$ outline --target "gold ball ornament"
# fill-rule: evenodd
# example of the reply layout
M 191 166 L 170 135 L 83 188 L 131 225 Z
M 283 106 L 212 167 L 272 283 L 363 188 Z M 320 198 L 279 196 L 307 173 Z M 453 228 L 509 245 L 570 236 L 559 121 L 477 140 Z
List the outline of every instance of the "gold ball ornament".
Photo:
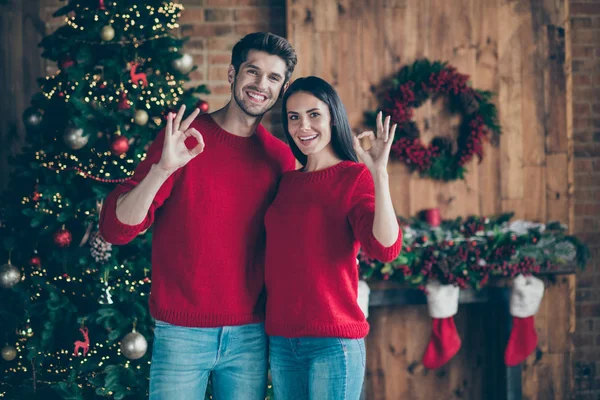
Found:
M 115 36 L 115 31 L 113 27 L 109 25 L 106 26 L 104 26 L 101 31 L 101 36 L 102 40 L 107 41 L 111 41 Z
M 13 265 L 9 262 L 3 265 L 0 269 L 0 287 L 7 289 L 9 289 L 16 285 L 21 279 L 21 273 L 19 269 Z
M 148 344 L 144 336 L 137 332 L 134 327 L 133 331 L 124 336 L 121 341 L 120 348 L 122 352 L 125 357 L 131 360 L 137 360 L 145 355 L 148 347 Z
M 17 351 L 14 346 L 6 345 L 1 351 L 1 357 L 6 361 L 11 361 L 15 359 L 17 355 Z
M 144 110 L 136 110 L 135 113 L 134 117 L 134 121 L 137 125 L 144 126 L 148 121 L 149 117 L 148 113 Z
M 186 53 L 181 56 L 181 57 L 174 60 L 173 59 L 172 65 L 176 70 L 183 74 L 187 74 L 188 73 L 192 70 L 193 66 L 193 57 Z

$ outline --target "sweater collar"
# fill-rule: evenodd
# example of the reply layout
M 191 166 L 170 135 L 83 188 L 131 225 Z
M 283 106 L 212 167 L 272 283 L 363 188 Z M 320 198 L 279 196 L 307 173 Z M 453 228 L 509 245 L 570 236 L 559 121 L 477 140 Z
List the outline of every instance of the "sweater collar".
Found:
M 202 124 L 202 129 L 207 133 L 211 133 L 218 140 L 232 147 L 244 147 L 251 146 L 253 147 L 259 145 L 264 139 L 268 132 L 261 123 L 258 125 L 253 135 L 248 137 L 244 137 L 236 135 L 221 128 L 212 117 L 210 114 L 205 114 L 198 117 L 198 119 Z M 205 133 L 201 131 L 200 134 Z
M 344 160 L 330 167 L 320 170 L 310 172 L 306 172 L 299 170 L 292 171 L 286 174 L 290 178 L 295 180 L 304 181 L 316 181 L 328 178 L 333 176 L 353 165 L 356 165 L 357 163 L 348 160 Z

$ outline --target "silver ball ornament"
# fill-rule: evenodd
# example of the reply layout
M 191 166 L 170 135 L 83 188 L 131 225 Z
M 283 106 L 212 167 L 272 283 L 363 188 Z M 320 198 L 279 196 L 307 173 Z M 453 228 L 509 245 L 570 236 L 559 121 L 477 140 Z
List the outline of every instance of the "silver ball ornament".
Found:
M 11 361 L 15 359 L 17 355 L 17 350 L 12 346 L 8 345 L 1 349 L 1 357 L 6 361 Z
M 144 110 L 136 110 L 135 113 L 134 117 L 134 121 L 137 125 L 144 126 L 148 121 L 149 117 L 148 113 Z
M 78 150 L 82 148 L 87 144 L 89 140 L 89 136 L 85 135 L 83 129 L 74 126 L 70 126 L 66 128 L 66 129 L 63 135 L 63 140 L 68 147 L 74 150 Z
M 0 269 L 0 287 L 7 289 L 11 288 L 17 284 L 21 279 L 21 274 L 20 270 L 9 262 L 9 263 L 3 265 Z
M 115 31 L 113 27 L 109 25 L 105 26 L 104 26 L 101 31 L 101 36 L 102 40 L 107 41 L 111 41 L 115 36 Z
M 32 107 L 29 107 L 24 111 L 23 116 L 23 121 L 27 129 L 34 130 L 39 128 L 41 124 L 42 120 L 42 115 L 39 110 Z
M 173 68 L 174 68 L 180 72 L 180 73 L 185 74 L 189 73 L 192 70 L 193 66 L 193 57 L 186 53 L 181 56 L 181 57 L 174 60 L 173 60 L 172 64 Z
M 144 336 L 134 330 L 133 331 L 124 336 L 121 342 L 120 348 L 122 352 L 125 357 L 131 360 L 137 360 L 145 355 L 148 347 L 148 344 Z

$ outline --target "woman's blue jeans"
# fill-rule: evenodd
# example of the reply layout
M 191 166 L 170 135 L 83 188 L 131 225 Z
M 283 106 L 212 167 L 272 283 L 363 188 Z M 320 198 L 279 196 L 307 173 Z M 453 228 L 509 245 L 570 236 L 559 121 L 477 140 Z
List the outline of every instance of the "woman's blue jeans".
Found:
M 289 339 L 284 337 L 272 336 L 269 340 L 270 365 L 274 391 L 276 400 L 359 400 L 364 379 L 365 365 L 366 359 L 365 354 L 364 339 L 326 338 L 306 337 Z

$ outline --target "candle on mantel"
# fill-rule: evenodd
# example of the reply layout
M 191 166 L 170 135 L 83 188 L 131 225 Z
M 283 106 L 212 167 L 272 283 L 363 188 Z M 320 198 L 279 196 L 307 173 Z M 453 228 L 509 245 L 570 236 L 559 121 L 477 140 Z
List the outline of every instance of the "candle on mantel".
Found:
M 439 208 L 433 208 L 429 209 L 423 210 L 423 217 L 427 223 L 433 227 L 437 227 L 440 226 L 441 222 L 441 214 Z

